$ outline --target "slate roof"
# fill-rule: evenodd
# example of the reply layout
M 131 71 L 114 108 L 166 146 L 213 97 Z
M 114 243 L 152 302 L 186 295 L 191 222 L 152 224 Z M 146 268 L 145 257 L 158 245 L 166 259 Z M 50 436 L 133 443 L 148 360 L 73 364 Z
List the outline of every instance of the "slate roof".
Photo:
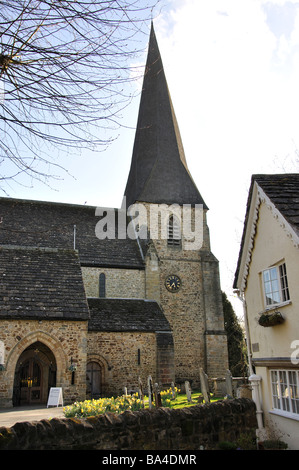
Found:
M 136 240 L 127 239 L 108 239 L 100 240 L 96 237 L 95 228 L 101 217 L 95 216 L 96 207 L 38 201 L 23 200 L 8 198 L 0 198 L 0 245 L 29 246 L 70 249 L 74 249 L 74 226 L 76 226 L 76 242 L 75 247 L 78 251 L 81 264 L 91 266 L 135 268 L 144 269 L 144 264 Z
M 252 195 L 255 181 L 257 183 L 275 206 L 297 234 L 299 235 L 299 173 L 290 173 L 288 174 L 254 174 L 251 179 L 251 183 L 248 195 L 244 225 L 243 233 L 241 241 L 240 249 L 233 287 L 236 289 L 244 243 L 247 227 Z
M 177 121 L 173 107 L 156 38 L 152 24 L 140 105 L 131 165 L 125 192 L 127 207 L 137 201 L 142 202 L 173 204 L 203 204 L 207 208 L 188 170 L 182 142 Z
M 299 174 L 295 173 L 290 174 L 262 175 L 252 175 L 252 181 L 256 181 L 279 211 L 292 227 L 299 236 Z
M 89 323 L 89 331 L 102 331 L 121 332 L 134 331 L 145 332 L 166 331 L 171 332 L 170 326 L 163 313 L 158 303 L 154 301 L 139 299 L 112 299 L 88 298 L 91 319 Z
M 85 294 L 78 255 L 75 251 L 60 249 L 47 249 L 28 247 L 12 247 L 0 246 L 0 318 L 44 319 L 89 320 L 88 306 Z

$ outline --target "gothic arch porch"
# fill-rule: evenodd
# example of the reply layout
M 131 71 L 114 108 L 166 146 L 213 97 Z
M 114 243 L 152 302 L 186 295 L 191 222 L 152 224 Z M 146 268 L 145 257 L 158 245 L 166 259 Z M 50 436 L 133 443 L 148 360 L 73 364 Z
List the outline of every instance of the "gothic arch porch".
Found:
M 61 386 L 63 379 L 63 374 L 66 368 L 66 360 L 60 343 L 55 339 L 46 333 L 42 332 L 36 332 L 28 335 L 20 341 L 11 352 L 7 362 L 7 372 L 12 379 L 11 386 L 11 396 L 13 406 L 24 405 L 43 404 L 47 402 L 49 390 L 51 386 Z
M 50 388 L 56 386 L 56 375 L 57 369 L 55 357 L 51 350 L 44 344 L 38 341 L 37 341 L 24 350 L 18 360 L 15 371 L 13 394 L 13 406 L 24 405 L 29 405 L 46 403 Z

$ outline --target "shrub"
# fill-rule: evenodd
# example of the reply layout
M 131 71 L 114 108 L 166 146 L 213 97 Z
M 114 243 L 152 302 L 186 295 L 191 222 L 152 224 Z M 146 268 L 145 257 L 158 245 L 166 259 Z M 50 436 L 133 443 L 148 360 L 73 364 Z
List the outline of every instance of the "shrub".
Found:
M 218 446 L 220 450 L 236 450 L 237 448 L 237 444 L 235 442 L 223 441 L 221 442 L 219 442 Z
M 256 437 L 254 433 L 242 433 L 237 440 L 237 444 L 239 449 L 244 450 L 256 450 L 257 448 Z
M 262 445 L 264 449 L 276 449 L 280 450 L 287 449 L 288 445 L 288 444 L 284 442 L 279 440 L 274 439 L 272 440 L 266 440 L 262 442 Z

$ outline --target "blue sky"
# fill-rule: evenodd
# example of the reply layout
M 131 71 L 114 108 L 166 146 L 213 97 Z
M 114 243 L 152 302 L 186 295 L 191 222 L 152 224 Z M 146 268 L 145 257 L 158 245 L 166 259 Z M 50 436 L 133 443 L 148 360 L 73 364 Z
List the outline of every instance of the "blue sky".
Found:
M 208 214 L 212 251 L 220 262 L 221 284 L 238 313 L 242 311 L 232 292 L 232 284 L 238 256 L 250 180 L 252 173 L 269 173 L 298 172 L 299 124 L 299 2 L 276 0 L 166 0 L 159 16 L 155 19 L 154 24 L 169 87 L 180 128 L 189 168 L 198 187 L 210 210 Z M 116 131 L 116 140 L 105 152 L 92 154 L 88 151 L 61 163 L 68 168 L 71 175 L 61 173 L 62 181 L 53 182 L 51 189 L 35 182 L 33 188 L 12 187 L 9 192 L 10 197 L 56 201 L 112 207 L 120 207 L 130 165 L 139 103 L 138 95 L 131 105 L 123 113 L 123 127 Z M 136 65 L 145 63 L 145 55 Z M 149 37 L 144 37 L 145 48 Z M 140 82 L 136 82 L 136 91 L 140 86 Z

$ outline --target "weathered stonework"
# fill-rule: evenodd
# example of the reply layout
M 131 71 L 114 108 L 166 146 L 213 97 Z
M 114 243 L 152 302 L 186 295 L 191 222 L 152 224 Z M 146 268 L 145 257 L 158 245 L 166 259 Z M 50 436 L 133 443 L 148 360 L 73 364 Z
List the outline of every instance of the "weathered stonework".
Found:
M 167 229 L 178 230 L 178 225 L 157 217 L 158 234 L 151 233 L 153 221 L 147 220 L 150 236 L 142 237 L 140 230 L 145 223 L 140 216 L 134 233 L 139 233 L 139 239 L 125 235 L 121 222 L 132 223 L 133 214 L 126 213 L 126 204 L 119 210 L 111 209 L 112 236 L 106 236 L 109 231 L 104 230 L 106 209 L 68 204 L 1 198 L 0 265 L 0 358 L 4 347 L 4 357 L 0 363 L 0 407 L 32 400 L 46 403 L 49 385 L 62 387 L 65 402 L 84 399 L 87 392 L 96 396 L 119 393 L 125 388 L 137 389 L 139 375 L 145 383 L 148 375 L 162 386 L 167 386 L 173 381 L 179 383 L 189 380 L 194 388 L 200 385 L 199 369 L 203 368 L 209 377 L 223 377 L 228 366 L 226 339 L 224 332 L 218 262 L 210 251 L 209 231 L 206 219 L 207 208 L 188 170 L 178 126 L 171 100 L 155 35 L 152 26 L 132 160 L 124 197 L 129 206 L 140 201 L 147 217 L 170 205 L 180 212 L 186 204 L 192 206 L 190 233 L 196 229 L 193 248 L 181 225 L 182 238 L 181 243 L 167 243 Z M 166 289 L 165 281 L 169 275 L 178 275 L 181 281 L 180 289 L 172 293 Z M 16 387 L 14 383 L 27 383 L 29 387 Z M 199 206 L 201 210 L 200 226 L 197 218 Z
M 90 332 L 88 336 L 88 361 L 94 360 L 102 365 L 103 395 L 108 396 L 114 394 L 122 394 L 125 386 L 129 390 L 137 390 L 139 375 L 143 383 L 147 385 L 147 377 L 156 371 L 156 337 L 155 333 L 110 332 Z M 154 374 L 153 379 L 154 381 L 156 373 Z
M 145 290 L 146 290 L 145 294 L 147 299 L 151 299 L 155 300 L 160 303 L 160 272 L 159 261 L 158 256 L 153 244 L 152 243 L 147 252 L 146 260 L 145 279 Z
M 184 239 L 180 246 L 169 246 L 166 239 L 153 239 L 146 257 L 146 293 L 160 303 L 173 331 L 175 350 L 175 378 L 177 382 L 191 381 L 194 386 L 199 386 L 199 368 L 202 367 L 210 377 L 223 377 L 228 366 L 227 341 L 224 329 L 223 310 L 219 277 L 218 262 L 210 250 L 209 231 L 206 220 L 206 211 L 204 211 L 202 221 L 202 245 L 200 249 L 192 250 L 183 249 L 184 245 Z M 176 292 L 169 292 L 164 285 L 168 276 L 173 274 L 178 275 L 181 281 L 181 288 Z M 150 226 L 151 205 L 145 203 L 147 219 L 143 222 Z M 158 225 L 159 234 L 163 233 L 162 218 L 160 218 Z M 192 226 L 194 227 L 195 210 L 192 208 Z M 167 225 L 167 220 L 163 222 Z M 142 221 L 138 222 L 142 225 Z
M 56 387 L 63 387 L 63 395 L 65 403 L 70 403 L 77 400 L 85 399 L 86 393 L 86 369 L 87 347 L 87 331 L 88 325 L 86 321 L 71 322 L 63 321 L 50 321 L 44 320 L 40 321 L 30 320 L 2 320 L 0 323 L 0 340 L 5 344 L 5 370 L 0 372 L 0 406 L 5 407 L 12 406 L 13 390 L 17 365 L 19 359 L 22 353 L 29 347 L 38 342 L 42 343 L 54 354 L 57 369 L 56 376 Z M 71 362 L 71 358 L 77 365 L 74 384 L 71 384 L 72 376 L 69 369 Z M 48 390 L 45 383 L 43 393 L 42 402 L 45 403 L 48 397 Z M 39 358 L 40 353 L 36 352 L 36 357 Z
M 173 381 L 173 352 L 172 335 L 168 333 L 142 332 L 122 332 L 88 331 L 88 322 L 82 322 L 19 320 L 7 320 L 0 323 L 0 340 L 5 344 L 5 370 L 0 371 L 0 407 L 10 407 L 14 404 L 16 374 L 18 369 L 18 361 L 28 348 L 28 357 L 33 357 L 43 362 L 43 355 L 41 351 L 34 351 L 39 343 L 49 349 L 48 353 L 54 355 L 53 367 L 56 372 L 56 381 L 54 386 L 62 387 L 64 403 L 66 404 L 91 398 L 86 391 L 86 370 L 88 362 L 96 362 L 101 368 L 101 396 L 109 396 L 123 393 L 125 387 L 130 391 L 138 391 L 138 378 L 140 377 L 146 390 L 148 376 L 151 375 L 154 382 L 169 384 Z M 44 382 L 41 403 L 46 403 L 48 396 L 48 382 Z M 70 369 L 71 363 L 77 366 L 73 377 Z M 44 374 L 48 374 L 47 368 Z
M 99 277 L 101 273 L 105 275 L 106 298 L 145 298 L 145 283 L 144 276 L 145 278 L 144 270 L 112 268 L 87 267 L 82 266 L 82 272 L 83 280 L 87 297 L 99 297 Z
M 222 401 L 211 404 L 176 410 L 164 408 L 133 412 L 127 411 L 119 415 L 111 413 L 85 419 L 78 419 L 74 418 L 45 420 L 31 423 L 27 422 L 15 424 L 12 428 L 0 427 L 0 450 L 106 450 L 110 452 L 121 450 L 127 451 L 134 450 L 152 451 L 159 450 L 180 450 L 183 458 L 185 451 L 189 451 L 219 449 L 219 442 L 224 441 L 235 441 L 241 434 L 248 435 L 254 433 L 257 426 L 255 405 L 253 401 L 243 398 L 241 399 Z M 183 462 L 200 465 L 198 454 L 197 461 Z

